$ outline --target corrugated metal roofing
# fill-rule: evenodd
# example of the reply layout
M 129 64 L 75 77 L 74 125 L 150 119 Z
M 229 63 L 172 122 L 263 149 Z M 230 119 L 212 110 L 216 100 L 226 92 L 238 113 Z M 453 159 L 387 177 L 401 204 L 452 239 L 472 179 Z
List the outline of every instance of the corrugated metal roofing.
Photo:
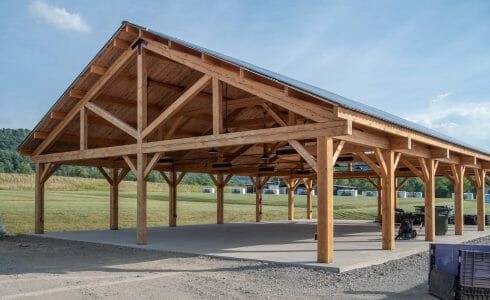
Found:
M 344 97 L 323 89 L 288 77 L 257 66 L 252 64 L 185 41 L 138 25 L 124 20 L 123 24 L 128 24 L 137 27 L 171 41 L 176 42 L 198 51 L 216 58 L 224 60 L 248 70 L 284 84 L 325 99 L 342 107 L 371 116 L 378 119 L 442 140 L 476 151 L 486 154 L 490 154 L 486 149 L 479 148 L 453 138 L 449 136 L 416 123 L 359 102 Z

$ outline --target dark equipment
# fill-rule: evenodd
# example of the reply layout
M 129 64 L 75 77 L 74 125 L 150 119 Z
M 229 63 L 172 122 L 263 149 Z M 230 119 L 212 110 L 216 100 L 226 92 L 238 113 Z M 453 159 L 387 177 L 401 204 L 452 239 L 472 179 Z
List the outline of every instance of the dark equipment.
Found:
M 403 239 L 407 240 L 408 239 L 412 239 L 416 238 L 417 234 L 416 230 L 414 228 L 413 230 L 413 225 L 412 220 L 411 220 L 407 218 L 402 221 L 399 228 L 398 234 L 395 239 Z

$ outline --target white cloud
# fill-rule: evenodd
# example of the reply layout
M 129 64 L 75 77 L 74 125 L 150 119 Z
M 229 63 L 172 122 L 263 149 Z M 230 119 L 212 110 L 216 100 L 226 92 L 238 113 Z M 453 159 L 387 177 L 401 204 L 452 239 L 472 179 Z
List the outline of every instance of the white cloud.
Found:
M 406 118 L 465 142 L 480 148 L 490 150 L 490 101 L 454 101 L 448 102 L 451 93 L 445 93 L 437 96 L 431 100 L 429 105 L 423 112 L 415 113 Z
M 38 22 L 47 24 L 52 25 L 59 29 L 66 30 L 70 30 L 82 32 L 90 32 L 91 30 L 90 26 L 89 26 L 79 13 L 72 13 L 68 12 L 65 8 L 52 6 L 41 0 L 37 0 L 30 3 L 29 8 L 30 13 L 35 19 Z

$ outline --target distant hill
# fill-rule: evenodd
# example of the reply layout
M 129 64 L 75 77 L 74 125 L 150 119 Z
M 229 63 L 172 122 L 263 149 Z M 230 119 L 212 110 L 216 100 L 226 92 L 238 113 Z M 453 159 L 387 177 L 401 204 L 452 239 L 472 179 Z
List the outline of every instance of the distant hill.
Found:
M 20 144 L 30 132 L 28 129 L 12 129 L 4 128 L 0 130 L 0 172 L 7 173 L 32 173 L 33 170 L 28 161 L 25 157 L 23 157 L 18 153 L 17 148 Z

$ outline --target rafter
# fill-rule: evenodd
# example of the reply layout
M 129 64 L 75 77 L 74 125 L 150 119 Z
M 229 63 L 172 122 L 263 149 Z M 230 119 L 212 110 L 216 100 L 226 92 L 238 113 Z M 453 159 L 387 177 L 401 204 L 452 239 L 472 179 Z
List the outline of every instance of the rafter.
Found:
M 275 88 L 251 79 L 244 77 L 240 77 L 238 73 L 215 65 L 192 56 L 173 49 L 167 45 L 152 40 L 148 40 L 145 48 L 157 54 L 196 70 L 209 75 L 216 77 L 220 80 L 257 96 L 277 105 L 285 108 L 303 116 L 318 122 L 323 122 L 331 120 L 332 113 L 324 109 L 319 109 L 318 106 L 303 100 L 284 95 L 283 90 Z
M 117 73 L 121 71 L 124 66 L 129 62 L 130 58 L 134 56 L 134 51 L 127 50 L 116 60 L 104 75 L 99 78 L 99 79 L 84 96 L 58 125 L 53 129 L 48 137 L 34 150 L 33 155 L 38 155 L 48 148 L 61 133 L 65 128 L 73 119 L 79 112 L 81 108 L 85 106 L 85 104 L 94 99 L 101 91 L 106 85 L 112 81 Z
M 85 107 L 110 123 L 128 134 L 134 138 L 138 137 L 137 136 L 137 130 L 111 113 L 93 103 L 89 102 L 85 104 Z
M 143 137 L 145 137 L 152 133 L 160 125 L 180 110 L 186 104 L 200 91 L 208 84 L 212 77 L 208 75 L 203 75 L 198 81 L 191 86 L 185 91 L 166 109 L 150 124 L 143 130 Z

